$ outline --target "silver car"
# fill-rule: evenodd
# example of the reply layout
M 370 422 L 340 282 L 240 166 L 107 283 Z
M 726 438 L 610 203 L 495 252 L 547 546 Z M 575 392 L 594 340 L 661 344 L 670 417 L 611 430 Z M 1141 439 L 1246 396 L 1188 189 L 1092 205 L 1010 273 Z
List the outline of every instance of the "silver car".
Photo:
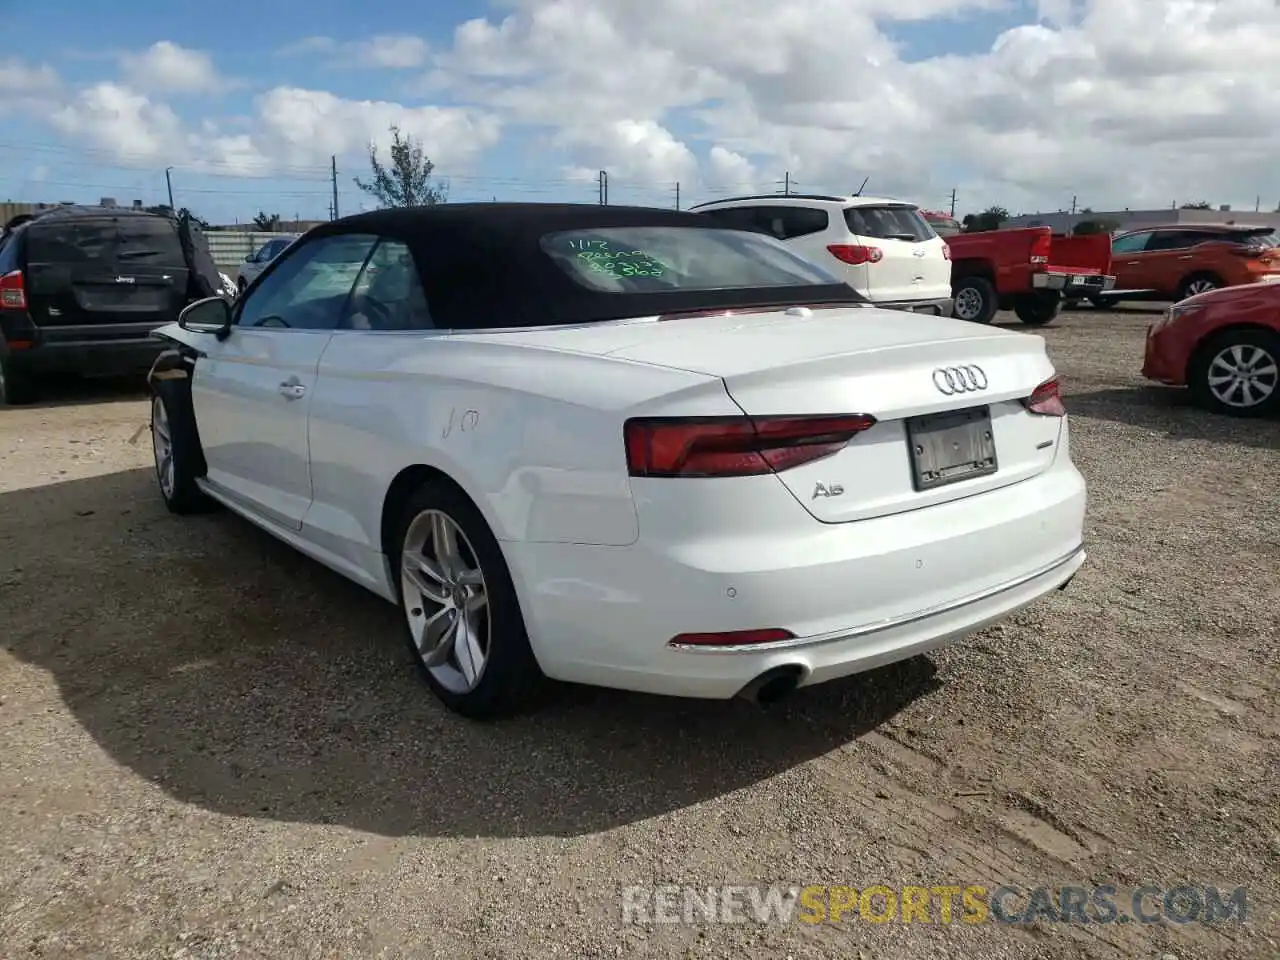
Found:
M 257 277 L 265 267 L 297 239 L 299 235 L 282 235 L 268 241 L 240 264 L 237 271 L 236 284 L 238 291 L 242 293 Z

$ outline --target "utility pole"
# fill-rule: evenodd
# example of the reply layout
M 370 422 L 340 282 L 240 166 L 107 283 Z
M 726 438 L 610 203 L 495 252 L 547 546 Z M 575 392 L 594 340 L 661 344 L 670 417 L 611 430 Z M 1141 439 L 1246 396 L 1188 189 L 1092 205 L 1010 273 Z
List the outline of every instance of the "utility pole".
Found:
M 681 209 L 680 182 L 676 180 L 675 187 L 675 208 L 678 212 Z
M 951 192 L 950 205 L 950 216 L 954 220 L 957 200 L 957 191 L 955 187 Z
M 608 205 L 608 176 L 606 170 L 600 170 L 598 174 L 598 183 L 599 205 Z
M 331 173 L 332 195 L 332 219 L 337 219 L 339 215 L 338 186 L 337 179 L 336 155 L 331 155 Z
M 1077 196 L 1073 195 L 1070 214 L 1074 215 L 1076 213 L 1077 203 Z
M 792 186 L 794 185 L 791 179 L 789 171 L 784 171 L 784 180 L 780 182 L 784 185 L 784 195 L 790 195 Z
M 171 212 L 175 212 L 176 208 L 174 202 L 173 190 L 171 178 L 171 171 L 174 167 L 170 166 L 165 168 L 165 175 L 168 192 L 169 208 Z

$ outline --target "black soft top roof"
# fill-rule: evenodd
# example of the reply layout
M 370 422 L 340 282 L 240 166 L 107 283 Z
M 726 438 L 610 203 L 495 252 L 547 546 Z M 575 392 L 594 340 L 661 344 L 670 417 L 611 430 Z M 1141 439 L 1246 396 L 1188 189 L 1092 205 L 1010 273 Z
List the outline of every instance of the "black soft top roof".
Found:
M 864 299 L 844 283 L 762 288 L 613 293 L 588 288 L 572 278 L 541 248 L 540 241 L 548 234 L 564 231 L 625 227 L 678 227 L 700 229 L 727 229 L 701 214 L 653 208 L 574 204 L 504 203 L 460 203 L 423 207 L 386 209 L 349 216 L 311 229 L 306 238 L 363 231 L 403 242 L 412 252 L 423 280 L 435 325 L 455 329 L 573 324 L 708 309 L 760 308 L 794 304 L 853 303 Z

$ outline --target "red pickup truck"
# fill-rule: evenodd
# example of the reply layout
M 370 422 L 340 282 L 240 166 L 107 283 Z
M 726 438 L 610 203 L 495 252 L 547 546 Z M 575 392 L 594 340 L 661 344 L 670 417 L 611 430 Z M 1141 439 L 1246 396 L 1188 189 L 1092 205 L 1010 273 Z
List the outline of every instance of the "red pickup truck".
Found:
M 953 317 L 989 324 L 998 309 L 1012 309 L 1025 325 L 1040 326 L 1051 322 L 1058 314 L 1065 299 L 1085 299 L 1110 290 L 1116 281 L 1111 274 L 1111 236 L 1105 233 L 1066 237 L 1053 235 L 1049 226 L 954 234 L 945 238 L 952 260 Z

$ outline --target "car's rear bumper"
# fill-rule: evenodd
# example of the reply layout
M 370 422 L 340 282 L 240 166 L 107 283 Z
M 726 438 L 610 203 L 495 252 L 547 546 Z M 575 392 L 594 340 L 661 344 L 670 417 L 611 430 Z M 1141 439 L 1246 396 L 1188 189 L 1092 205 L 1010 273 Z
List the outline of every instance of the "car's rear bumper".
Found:
M 1038 290 L 1060 290 L 1066 298 L 1084 298 L 1108 292 L 1114 287 L 1116 278 L 1112 276 L 1093 274 L 1079 274 L 1056 271 L 1050 271 L 1032 274 L 1032 286 Z
M 33 374 L 56 373 L 73 373 L 108 376 L 145 372 L 164 347 L 163 343 L 150 336 L 151 331 L 165 325 L 156 323 L 84 325 L 38 328 L 33 325 L 7 323 L 4 328 L 3 347 L 11 364 Z
M 938 647 L 1005 617 L 1066 583 L 1081 566 L 1086 488 L 1064 447 L 1054 468 L 1033 479 L 961 500 L 887 517 L 841 524 L 815 524 L 755 543 L 728 530 L 721 542 L 620 547 L 521 543 L 504 544 L 536 655 L 548 675 L 562 680 L 677 696 L 730 698 L 764 672 L 781 667 L 798 668 L 803 686 L 863 671 Z M 783 628 L 797 638 L 772 645 L 722 649 L 672 647 L 671 638 L 686 632 L 722 632 Z
M 880 308 L 906 311 L 944 317 L 952 317 L 954 300 L 950 297 L 937 299 L 912 300 L 872 301 L 871 305 Z

